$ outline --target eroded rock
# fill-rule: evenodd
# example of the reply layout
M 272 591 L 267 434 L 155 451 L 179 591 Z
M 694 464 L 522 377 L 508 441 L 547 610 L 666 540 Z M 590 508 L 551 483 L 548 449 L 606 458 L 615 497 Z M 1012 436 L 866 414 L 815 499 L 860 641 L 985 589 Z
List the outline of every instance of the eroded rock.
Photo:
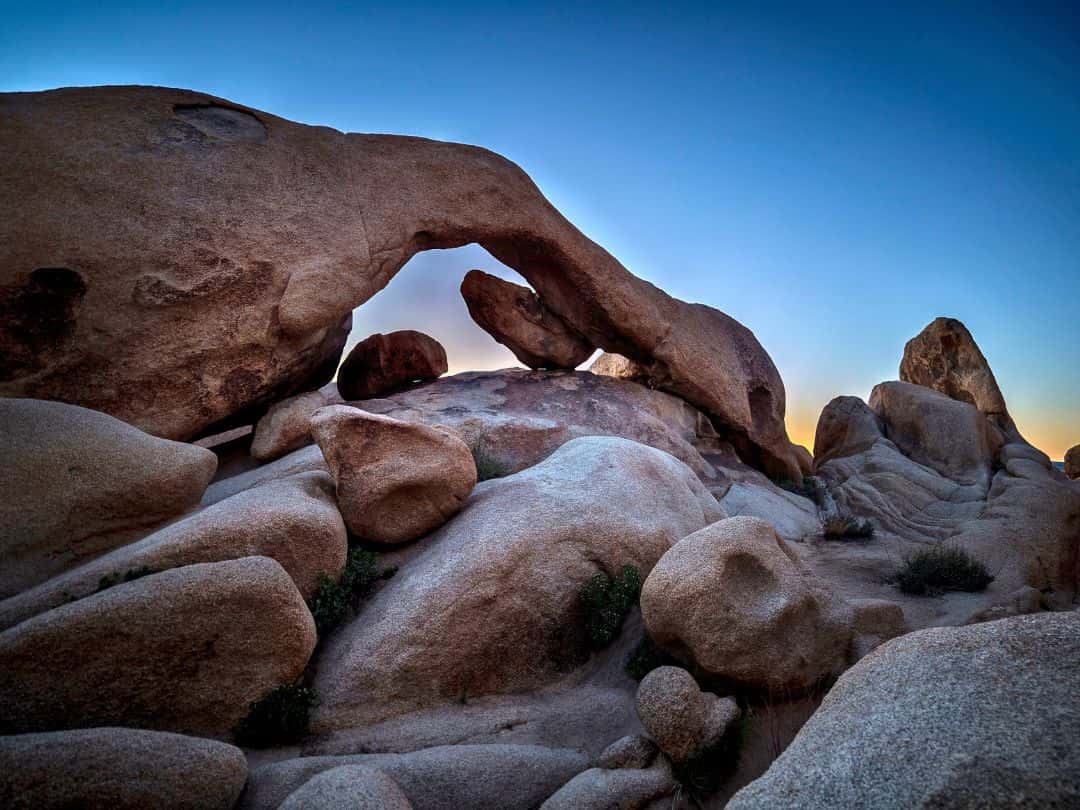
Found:
M 553 312 L 547 309 L 532 290 L 478 270 L 471 270 L 465 277 L 461 286 L 461 292 L 473 320 L 498 342 L 508 347 L 518 360 L 531 369 L 572 369 L 588 359 L 594 347 Z
M 280 806 L 279 810 L 414 810 L 412 805 L 398 786 L 390 777 L 378 769 L 361 765 L 344 765 L 318 773 L 289 795 Z
M 311 443 L 310 422 L 316 412 L 330 403 L 329 398 L 321 391 L 312 391 L 289 398 L 273 405 L 256 425 L 250 451 L 251 457 L 261 462 L 271 461 Z
M 439 527 L 460 510 L 477 481 L 476 466 L 471 452 L 461 439 L 447 429 L 428 427 L 366 412 L 352 407 L 340 405 L 321 409 L 312 420 L 312 430 L 336 483 L 338 503 L 348 528 L 360 538 L 373 542 L 394 544 L 413 540 Z
M 338 371 L 337 386 L 343 399 L 363 399 L 382 396 L 418 382 L 433 380 L 446 373 L 448 366 L 445 350 L 440 343 L 426 334 L 411 330 L 402 330 L 385 334 L 377 333 L 362 340 L 351 350 Z
M 636 695 L 636 709 L 643 725 L 659 747 L 672 761 L 679 763 L 720 740 L 741 712 L 732 698 L 719 698 L 714 694 L 702 691 L 691 674 L 680 667 L 661 666 L 648 673 L 641 681 Z
M 198 504 L 218 464 L 213 452 L 193 445 L 159 439 L 106 414 L 63 403 L 21 399 L 0 399 L 0 522 L 0 599 L 39 583 L 60 572 L 129 541 Z

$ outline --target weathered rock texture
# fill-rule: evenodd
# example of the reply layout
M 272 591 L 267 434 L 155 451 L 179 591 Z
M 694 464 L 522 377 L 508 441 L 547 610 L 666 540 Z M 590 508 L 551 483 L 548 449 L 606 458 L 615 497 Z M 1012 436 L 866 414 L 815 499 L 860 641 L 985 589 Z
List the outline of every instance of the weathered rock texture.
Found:
M 387 774 L 400 788 L 415 810 L 532 810 L 575 775 L 587 767 L 587 758 L 578 751 L 526 745 L 446 745 L 403 754 L 364 754 L 345 756 L 310 756 L 269 764 L 253 769 L 240 805 L 241 810 L 275 810 L 294 791 L 317 774 L 340 766 L 360 765 L 375 768 Z
M 498 342 L 508 347 L 522 364 L 531 368 L 572 369 L 582 363 L 592 354 L 593 346 L 572 329 L 558 316 L 546 308 L 532 290 L 478 270 L 471 270 L 465 277 L 461 286 L 461 292 L 472 319 Z
M 601 768 L 592 768 L 575 776 L 540 806 L 540 810 L 624 810 L 651 806 L 650 801 L 670 794 L 677 788 L 670 763 L 660 757 L 651 767 L 612 770 Z
M 352 309 L 375 295 L 416 252 L 476 242 L 527 279 L 543 304 L 591 343 L 647 364 L 661 386 L 700 407 L 732 438 L 744 459 L 777 475 L 798 473 L 784 428 L 785 390 L 773 363 L 749 330 L 714 308 L 679 301 L 634 276 L 559 214 L 518 166 L 484 149 L 411 137 L 350 134 L 295 123 L 209 95 L 166 87 L 75 88 L 0 96 L 0 174 L 9 179 L 0 190 L 0 294 L 6 315 L 0 323 L 0 394 L 68 400 L 116 415 L 157 435 L 186 439 L 245 409 L 318 387 L 334 374 Z
M 256 425 L 250 451 L 251 457 L 261 462 L 273 460 L 311 443 L 310 422 L 316 412 L 331 403 L 328 397 L 321 391 L 311 391 L 284 400 L 272 406 Z
M 714 694 L 700 690 L 693 676 L 683 668 L 669 666 L 661 666 L 653 670 L 642 679 L 636 695 L 636 709 L 642 724 L 663 752 L 675 762 L 681 762 L 719 740 L 739 715 L 739 708 L 732 698 L 719 699 Z
M 717 522 L 681 540 L 662 557 L 644 583 L 641 596 L 642 614 L 652 641 L 682 661 L 734 684 L 778 693 L 810 687 L 824 677 L 841 672 L 847 664 L 853 621 L 853 609 L 807 568 L 770 525 L 757 518 L 735 517 Z
M 193 564 L 260 556 L 272 558 L 283 566 L 306 599 L 316 591 L 321 571 L 336 578 L 344 567 L 347 550 L 346 530 L 334 499 L 334 485 L 327 473 L 309 472 L 259 486 L 227 499 L 164 528 L 139 541 L 117 549 L 21 593 L 0 602 L 0 630 L 39 613 L 94 593 L 104 578 L 121 579 L 127 572 L 149 569 L 156 572 Z
M 739 792 L 728 805 L 729 810 L 788 807 L 822 810 L 844 807 L 907 808 L 942 808 L 1071 807 L 1080 804 L 1080 644 L 1080 612 L 1066 612 L 1014 618 L 961 628 L 933 628 L 912 633 L 883 645 L 843 675 L 796 738 L 765 775 Z
M 59 732 L 27 734 L 0 737 L 0 806 L 10 809 L 77 808 L 84 810 L 137 810 L 166 806 L 186 810 L 231 810 L 239 799 L 249 769 L 242 750 L 226 743 L 176 734 L 125 728 L 97 728 Z
M 342 405 L 324 408 L 312 419 L 312 430 L 336 482 L 338 503 L 348 528 L 361 539 L 379 543 L 401 543 L 415 539 L 439 527 L 460 510 L 477 481 L 475 462 L 469 449 L 459 437 L 447 429 L 405 422 Z
M 1064 470 L 1067 477 L 1071 479 L 1075 479 L 1080 478 L 1080 445 L 1076 445 L 1068 450 L 1065 455 L 1064 462 Z
M 394 781 L 380 770 L 362 765 L 345 765 L 320 772 L 287 797 L 278 810 L 413 810 L 412 805 Z
M 5 687 L 0 692 L 0 733 L 121 725 L 227 738 L 255 701 L 280 684 L 292 682 L 303 670 L 316 642 L 315 626 L 301 596 L 279 563 L 264 557 L 251 557 L 232 561 L 188 566 L 137 579 L 34 617 L 0 634 L 0 670 L 5 674 Z
M 458 699 L 535 687 L 553 680 L 559 672 L 583 661 L 588 648 L 579 600 L 580 589 L 600 570 L 613 575 L 625 565 L 636 565 L 644 575 L 673 543 L 721 515 L 715 500 L 685 465 L 658 450 L 617 438 L 591 437 L 570 441 L 542 463 L 515 475 L 479 484 L 462 513 L 419 543 L 397 573 L 365 606 L 357 617 L 325 642 L 315 683 L 323 700 L 314 717 L 318 731 L 331 731 Z
M 337 384 L 342 397 L 349 399 L 362 399 L 384 395 L 408 386 L 417 381 L 430 381 L 446 373 L 448 366 L 445 350 L 439 342 L 424 333 L 411 330 L 402 330 L 385 334 L 377 333 L 362 340 L 352 349 L 338 371 Z
M 953 399 L 971 404 L 1005 434 L 1009 441 L 1023 441 L 1008 413 L 1004 399 L 990 366 L 968 330 L 962 322 L 952 318 L 938 317 L 905 345 L 899 372 L 902 381 L 934 389 Z
M 650 377 L 648 368 L 620 354 L 609 352 L 602 352 L 589 367 L 589 371 L 597 375 L 635 382 L 654 388 L 660 381 Z
M 61 403 L 21 399 L 0 399 L 0 599 L 32 586 L 65 569 L 114 548 L 196 505 L 214 474 L 218 460 L 211 451 L 196 446 L 158 439 L 103 413 Z

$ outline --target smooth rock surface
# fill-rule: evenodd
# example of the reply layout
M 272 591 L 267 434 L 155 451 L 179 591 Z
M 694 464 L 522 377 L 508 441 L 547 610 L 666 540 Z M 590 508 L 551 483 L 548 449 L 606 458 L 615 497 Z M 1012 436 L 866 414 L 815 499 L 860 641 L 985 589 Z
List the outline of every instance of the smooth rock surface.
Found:
M 349 353 L 338 371 L 337 388 L 344 399 L 363 399 L 382 396 L 421 381 L 430 381 L 446 373 L 448 366 L 445 350 L 439 342 L 424 333 L 412 330 L 401 330 L 386 334 L 376 333 L 359 342 Z
M 33 617 L 0 634 L 0 670 L 5 673 L 6 687 L 0 691 L 0 734 L 120 724 L 227 739 L 251 704 L 282 683 L 290 683 L 301 673 L 316 643 L 315 627 L 308 609 L 290 577 L 278 563 L 261 556 L 229 561 L 187 566 L 140 578 Z
M 256 425 L 250 451 L 251 457 L 261 462 L 271 461 L 311 443 L 310 420 L 318 410 L 331 403 L 329 399 L 322 391 L 311 391 L 284 400 L 273 405 Z
M 138 810 L 165 806 L 187 810 L 231 810 L 239 798 L 247 777 L 248 766 L 242 750 L 226 743 L 170 733 L 124 728 L 96 728 L 57 732 L 0 736 L 0 806 L 10 809 L 77 808 L 84 810 Z
M 532 369 L 572 369 L 588 359 L 594 347 L 560 318 L 545 307 L 532 290 L 478 270 L 471 270 L 466 275 L 460 288 L 471 318 L 498 342 L 508 347 L 521 363 Z
M 735 517 L 714 523 L 676 543 L 661 559 L 645 581 L 641 596 L 641 610 L 650 636 L 656 644 L 680 660 L 737 685 L 776 692 L 804 690 L 826 676 L 844 671 L 852 633 L 853 609 L 807 567 L 767 523 L 757 518 Z
M 398 786 L 390 777 L 378 769 L 361 765 L 343 765 L 317 774 L 288 796 L 278 810 L 412 810 L 412 805 Z
M 351 134 L 291 122 L 205 93 L 160 87 L 117 86 L 0 95 L 0 175 L 11 179 L 0 190 L 0 293 L 11 314 L 0 325 L 0 395 L 67 400 L 111 413 L 160 436 L 189 439 L 226 419 L 321 385 L 331 379 L 348 331 L 351 311 L 383 288 L 417 251 L 476 243 L 527 279 L 545 306 L 593 344 L 648 364 L 665 389 L 684 397 L 726 429 L 744 461 L 792 479 L 798 471 L 784 427 L 785 391 L 776 368 L 750 330 L 713 308 L 676 300 L 634 275 L 562 217 L 518 166 L 485 149 L 412 137 Z M 48 299 L 47 311 L 31 303 Z
M 908 808 L 942 808 L 1071 807 L 1080 804 L 1080 701 L 1080 613 L 1073 611 L 1013 618 L 960 628 L 933 628 L 912 633 L 884 644 L 842 675 L 794 741 L 762 777 L 739 792 L 728 805 L 729 810 L 787 807 L 828 810 L 840 807 Z
M 660 758 L 652 767 L 641 769 L 626 768 L 614 770 L 602 768 L 592 768 L 575 776 L 539 807 L 543 810 L 634 810 L 645 806 L 654 799 L 671 794 L 676 789 L 676 783 L 669 763 Z
M 647 737 L 640 735 L 627 735 L 610 744 L 599 756 L 596 761 L 596 767 L 610 769 L 628 768 L 633 769 L 646 768 L 655 758 L 658 750 L 656 744 Z
M 376 768 L 392 778 L 416 810 L 533 810 L 571 778 L 587 768 L 587 758 L 577 751 L 522 745 L 449 745 L 403 754 L 365 754 L 336 757 L 306 757 L 287 760 L 253 769 L 240 805 L 241 810 L 274 810 L 296 789 L 319 773 L 345 765 L 360 765 Z
M 7 628 L 34 615 L 94 593 L 104 577 L 119 578 L 127 572 L 148 569 L 157 572 L 189 565 L 255 556 L 270 557 L 282 565 L 304 598 L 310 598 L 317 588 L 321 571 L 336 579 L 344 567 L 347 551 L 346 529 L 335 502 L 333 482 L 327 473 L 310 472 L 271 482 L 243 492 L 178 521 L 138 541 L 119 548 L 8 599 L 0 601 L 0 629 Z
M 396 544 L 413 540 L 439 527 L 460 510 L 477 481 L 476 465 L 468 446 L 451 430 L 406 422 L 343 405 L 322 408 L 312 420 L 312 431 L 336 483 L 338 505 L 349 530 L 361 539 L 377 543 Z
M 63 403 L 21 399 L 0 399 L 0 521 L 0 598 L 15 594 L 68 568 L 127 542 L 196 505 L 213 476 L 218 461 L 211 451 L 192 445 L 159 439 L 106 414 Z
M 315 683 L 323 700 L 314 717 L 318 732 L 345 728 L 461 698 L 531 688 L 552 681 L 559 672 L 582 662 L 587 648 L 577 595 L 598 570 L 613 574 L 629 563 L 645 574 L 674 542 L 720 516 L 720 508 L 687 466 L 659 450 L 613 437 L 587 437 L 568 442 L 543 462 L 520 473 L 479 484 L 462 513 L 416 545 L 393 578 L 365 606 L 359 615 L 324 643 Z

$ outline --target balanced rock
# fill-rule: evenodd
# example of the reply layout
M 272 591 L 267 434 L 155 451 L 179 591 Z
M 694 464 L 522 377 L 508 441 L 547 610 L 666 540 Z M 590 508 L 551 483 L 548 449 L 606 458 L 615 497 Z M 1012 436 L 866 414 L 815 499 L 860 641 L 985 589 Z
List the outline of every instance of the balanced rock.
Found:
M 934 389 L 949 397 L 972 405 L 1014 441 L 1020 440 L 994 375 L 987 361 L 965 325 L 957 319 L 938 317 L 905 345 L 899 371 L 901 381 Z
M 1066 452 L 1064 459 L 1064 470 L 1067 477 L 1071 479 L 1075 479 L 1080 478 L 1080 445 L 1075 445 Z
M 784 427 L 785 393 L 778 371 L 752 332 L 716 309 L 675 299 L 631 273 L 560 215 L 519 167 L 486 149 L 411 137 L 351 134 L 296 123 L 207 94 L 172 88 L 124 86 L 0 94 L 0 225 L 0 299 L 7 303 L 0 325 L 0 396 L 28 396 L 72 402 L 113 414 L 159 436 L 189 440 L 222 421 L 324 384 L 333 377 L 355 308 L 378 293 L 418 251 L 476 243 L 527 279 L 545 307 L 594 345 L 649 363 L 672 393 L 683 397 L 729 430 L 743 460 L 774 475 L 795 478 L 798 471 Z
M 934 469 L 943 475 L 962 484 L 976 484 L 985 489 L 989 484 L 996 454 L 1003 444 L 1003 436 L 974 406 L 951 398 L 923 386 L 894 381 L 881 383 L 872 390 L 868 405 L 883 421 L 886 437 L 911 459 Z
M 547 309 L 532 290 L 478 270 L 471 270 L 462 281 L 461 292 L 472 319 L 498 342 L 508 347 L 521 362 L 530 368 L 571 369 L 585 361 L 593 352 L 593 345 L 571 328 L 559 316 Z
M 394 781 L 382 771 L 368 766 L 358 765 L 344 765 L 320 772 L 287 797 L 278 810 L 414 810 L 412 805 Z
M 641 610 L 650 637 L 657 645 L 685 663 L 695 665 L 705 672 L 743 686 L 774 691 L 803 689 L 845 668 L 852 634 L 853 610 L 825 582 L 810 572 L 767 522 L 751 517 L 734 517 L 714 523 L 681 540 L 664 555 L 643 584 Z
M 196 505 L 214 474 L 218 462 L 213 452 L 193 445 L 159 439 L 106 414 L 63 403 L 21 399 L 0 399 L 0 526 L 0 599 L 32 586 L 65 569 L 121 545 Z
M 560 672 L 586 661 L 589 646 L 579 602 L 581 589 L 600 571 L 613 575 L 629 564 L 646 574 L 672 543 L 722 515 L 718 505 L 689 468 L 666 453 L 626 440 L 607 437 L 588 437 L 569 441 L 544 461 L 520 473 L 479 484 L 464 511 L 418 544 L 412 555 L 354 619 L 326 640 L 315 683 L 322 700 L 313 720 L 320 732 L 346 728 L 461 698 L 526 689 L 551 682 Z
M 440 343 L 426 334 L 411 330 L 402 330 L 385 334 L 377 333 L 362 340 L 352 349 L 338 371 L 337 384 L 341 396 L 349 401 L 382 396 L 417 382 L 435 380 L 447 371 L 448 363 L 445 351 Z
M 24 734 L 0 737 L 0 806 L 11 809 L 78 808 L 85 810 L 141 810 L 152 807 L 232 810 L 244 787 L 249 768 L 242 750 L 226 743 L 171 733 L 125 728 L 94 728 L 59 732 Z
M 636 701 L 637 712 L 642 724 L 663 752 L 678 764 L 716 742 L 726 733 L 731 723 L 738 718 L 740 711 L 735 701 L 730 698 L 721 699 L 711 693 L 701 691 L 692 675 L 683 668 L 664 665 L 653 670 L 642 679 L 637 692 Z
M 226 738 L 255 702 L 279 685 L 292 682 L 303 670 L 316 642 L 314 622 L 292 580 L 277 562 L 260 556 L 238 560 L 187 566 L 137 579 L 33 617 L 0 634 L 0 671 L 5 672 L 5 688 L 0 691 L 0 734 L 114 724 Z
M 413 540 L 439 527 L 460 510 L 477 481 L 476 465 L 468 446 L 451 431 L 402 421 L 370 413 L 349 406 L 337 405 L 323 409 L 312 419 L 312 430 L 337 485 L 338 504 L 348 527 L 358 537 L 372 542 L 393 544 Z
M 188 565 L 255 556 L 270 557 L 282 565 L 304 597 L 309 598 L 318 586 L 320 572 L 336 578 L 344 567 L 347 551 L 346 529 L 334 500 L 334 484 L 326 472 L 311 472 L 264 484 L 233 496 L 162 529 L 137 542 L 119 548 L 8 599 L 0 601 L 0 630 L 76 598 L 89 596 L 109 581 L 120 581 L 131 572 L 156 572 Z
M 250 451 L 251 457 L 261 462 L 271 461 L 311 443 L 310 421 L 316 412 L 330 403 L 329 398 L 321 391 L 312 391 L 283 400 L 273 405 L 256 425 Z
M 965 627 L 924 629 L 887 642 L 843 674 L 789 747 L 761 777 L 738 792 L 727 806 L 732 810 L 796 807 L 817 810 L 847 807 L 950 808 L 1074 807 L 1080 805 L 1080 634 L 1080 613 L 1069 611 L 1011 618 Z

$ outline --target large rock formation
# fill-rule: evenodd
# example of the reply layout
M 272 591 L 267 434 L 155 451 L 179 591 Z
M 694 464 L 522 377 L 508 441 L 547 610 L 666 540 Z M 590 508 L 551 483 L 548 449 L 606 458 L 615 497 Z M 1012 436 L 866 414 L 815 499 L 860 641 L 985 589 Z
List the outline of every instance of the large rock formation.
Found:
M 0 599 L 32 586 L 65 569 L 114 548 L 197 505 L 218 464 L 213 452 L 196 446 L 158 439 L 103 413 L 61 403 L 20 399 L 0 399 L 0 572 Z
M 643 725 L 657 745 L 673 762 L 680 763 L 718 741 L 741 713 L 733 698 L 719 698 L 714 694 L 700 690 L 693 676 L 683 668 L 662 665 L 648 673 L 641 681 L 636 696 L 636 711 Z
M 477 481 L 475 462 L 469 449 L 460 438 L 447 429 L 406 422 L 341 405 L 321 409 L 312 420 L 312 431 L 336 481 L 338 503 L 348 528 L 360 538 L 371 542 L 395 544 L 413 540 L 439 527 L 459 511 Z
M 241 750 L 226 743 L 171 733 L 122 728 L 95 728 L 60 732 L 0 736 L 0 806 L 12 810 L 39 810 L 43 808 L 79 808 L 83 810 L 138 810 L 164 806 L 194 810 L 232 810 L 244 787 L 249 767 Z
M 385 334 L 377 333 L 362 340 L 351 350 L 338 371 L 337 384 L 343 398 L 362 399 L 388 394 L 417 382 L 436 379 L 447 371 L 448 363 L 445 351 L 440 343 L 426 334 L 412 330 L 402 330 Z
M 646 580 L 641 593 L 641 609 L 649 635 L 656 644 L 687 664 L 733 684 L 780 694 L 806 688 L 846 668 L 853 629 L 853 609 L 823 581 L 816 577 L 767 523 L 755 517 L 734 517 L 712 524 L 679 541 L 662 557 Z
M 176 522 L 132 544 L 125 545 L 28 590 L 0 602 L 0 629 L 4 629 L 39 613 L 92 594 L 109 581 L 119 581 L 130 572 L 167 570 L 193 564 L 257 556 L 270 557 L 282 565 L 306 599 L 315 592 L 321 572 L 336 578 L 344 567 L 347 550 L 346 528 L 334 500 L 334 484 L 326 472 L 310 472 L 267 483 L 241 493 Z
M 953 399 L 971 404 L 1005 434 L 1009 441 L 1023 441 L 1007 411 L 1005 401 L 990 367 L 980 349 L 963 323 L 956 319 L 939 317 L 926 326 L 919 334 L 906 343 L 898 374 L 902 381 L 934 389 Z
M 527 288 L 501 279 L 478 270 L 471 270 L 465 277 L 461 286 L 461 293 L 473 320 L 500 343 L 508 347 L 522 364 L 531 368 L 572 369 L 582 363 L 592 354 L 593 346 L 572 329 L 560 318 L 545 307 L 535 293 Z
M 519 167 L 484 149 L 409 137 L 349 134 L 295 123 L 206 94 L 167 88 L 110 86 L 0 95 L 0 172 L 7 180 L 0 191 L 0 351 L 0 394 L 66 400 L 111 413 L 160 436 L 186 439 L 231 416 L 328 381 L 336 368 L 351 310 L 381 290 L 415 252 L 476 242 L 528 279 L 543 304 L 589 342 L 646 364 L 663 387 L 703 409 L 735 443 L 744 459 L 779 476 L 799 473 L 784 429 L 785 391 L 773 363 L 749 330 L 714 308 L 679 301 L 635 277 L 558 213 Z
M 666 453 L 621 439 L 591 436 L 568 442 L 545 461 L 518 474 L 479 484 L 462 513 L 410 550 L 414 554 L 351 622 L 328 639 L 319 659 L 315 684 L 323 700 L 314 717 L 318 730 L 329 731 L 460 698 L 518 690 L 548 683 L 562 670 L 582 662 L 588 649 L 579 599 L 580 590 L 599 570 L 613 575 L 626 565 L 635 565 L 645 574 L 674 542 L 721 516 L 717 503 L 688 468 Z
M 788 807 L 822 810 L 845 807 L 948 808 L 1074 807 L 1080 805 L 1080 624 L 1080 613 L 1072 611 L 1006 619 L 963 628 L 934 628 L 912 633 L 883 645 L 842 676 L 792 744 L 762 777 L 739 792 L 727 806 L 731 810 Z
M 228 737 L 253 703 L 280 684 L 292 682 L 302 671 L 316 643 L 314 622 L 293 582 L 278 563 L 260 556 L 231 561 L 186 566 L 124 583 L 34 617 L 0 633 L 0 669 L 4 674 L 4 687 L 0 692 L 0 733 L 118 725 L 182 732 L 211 737 Z

